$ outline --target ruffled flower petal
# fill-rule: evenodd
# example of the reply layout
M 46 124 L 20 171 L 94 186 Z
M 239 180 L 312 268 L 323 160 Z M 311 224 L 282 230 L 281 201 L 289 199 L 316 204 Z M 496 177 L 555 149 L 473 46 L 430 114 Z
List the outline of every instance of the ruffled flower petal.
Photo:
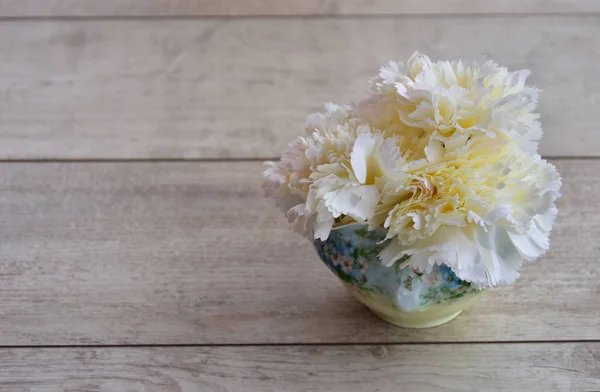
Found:
M 398 193 L 396 204 L 390 211 L 384 224 L 388 231 L 387 238 L 392 239 L 390 245 L 380 253 L 379 257 L 384 264 L 389 265 L 406 255 L 411 255 L 406 264 L 429 272 L 435 264 L 447 264 L 459 278 L 471 282 L 478 288 L 507 285 L 513 283 L 523 262 L 535 260 L 548 249 L 550 232 L 556 213 L 555 200 L 560 194 L 561 180 L 554 167 L 536 155 L 529 155 L 511 143 L 495 143 L 473 144 L 451 153 L 446 153 L 443 158 L 435 154 L 436 163 L 423 166 L 408 174 L 410 180 L 403 191 Z M 388 198 L 394 193 L 388 190 Z

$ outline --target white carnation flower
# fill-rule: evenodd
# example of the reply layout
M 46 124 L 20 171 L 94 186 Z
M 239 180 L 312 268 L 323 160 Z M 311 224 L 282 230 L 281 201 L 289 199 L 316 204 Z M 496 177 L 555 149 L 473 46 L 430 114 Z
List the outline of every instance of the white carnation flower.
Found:
M 397 99 L 397 109 L 400 120 L 405 126 L 424 130 L 433 137 L 445 143 L 448 149 L 462 146 L 471 137 L 497 137 L 516 140 L 524 151 L 535 152 L 542 133 L 538 114 L 534 112 L 538 101 L 538 90 L 524 85 L 530 71 L 510 72 L 505 68 L 489 61 L 481 66 L 475 63 L 467 65 L 461 61 L 443 61 L 433 62 L 426 56 L 415 53 L 406 64 L 393 62 L 382 68 L 378 76 L 372 79 L 370 83 L 371 91 L 387 100 L 392 96 Z
M 327 105 L 327 113 L 311 115 L 307 121 L 307 131 L 312 131 L 310 136 L 298 138 L 287 147 L 280 162 L 267 162 L 268 167 L 264 173 L 265 179 L 264 186 L 267 196 L 273 197 L 300 231 L 308 232 L 313 231 L 315 238 L 326 239 L 336 220 L 344 219 L 359 222 L 365 222 L 373 217 L 375 208 L 379 202 L 380 194 L 377 184 L 382 176 L 400 179 L 402 174 L 398 169 L 397 161 L 402 158 L 394 138 L 385 139 L 381 133 L 373 132 L 369 126 L 354 118 L 350 117 L 347 108 L 331 105 Z
M 348 155 L 342 155 L 328 164 L 320 165 L 311 177 L 314 181 L 308 194 L 306 205 L 306 210 L 310 213 L 317 213 L 314 237 L 325 240 L 334 224 L 335 220 L 343 216 L 352 218 L 355 222 L 366 222 L 373 218 L 375 211 L 380 199 L 380 192 L 378 188 L 379 178 L 402 178 L 403 173 L 398 169 L 397 161 L 401 160 L 401 155 L 393 139 L 384 139 L 382 135 L 368 132 L 369 127 L 364 125 L 359 128 L 359 133 L 352 146 L 352 152 Z
M 305 234 L 312 230 L 315 217 L 307 213 L 305 209 L 305 203 L 312 181 L 310 176 L 319 165 L 327 163 L 330 155 L 335 153 L 329 149 L 340 150 L 346 150 L 355 137 L 355 131 L 348 122 L 349 114 L 347 108 L 332 104 L 326 104 L 326 113 L 313 114 L 307 118 L 306 130 L 307 136 L 298 137 L 291 142 L 284 151 L 279 162 L 265 162 L 266 168 L 263 173 L 264 178 L 263 187 L 265 191 L 265 196 L 274 198 L 278 207 L 286 214 L 290 222 L 295 224 L 295 230 L 300 233 Z M 333 132 L 338 134 L 337 146 L 323 145 L 314 140 L 314 135 L 319 133 L 325 136 L 318 139 L 322 142 L 332 138 L 327 138 L 327 134 Z
M 428 273 L 435 264 L 447 264 L 461 279 L 472 282 L 476 288 L 510 284 L 519 276 L 518 271 L 523 261 L 533 261 L 549 248 L 549 233 L 557 212 L 555 204 L 561 184 L 560 178 L 554 167 L 538 156 L 525 153 L 514 144 L 492 140 L 486 143 L 469 142 L 466 146 L 440 156 L 440 149 L 431 148 L 431 163 L 406 167 L 409 177 L 385 197 L 395 199 L 397 204 L 390 211 L 384 224 L 392 241 L 380 254 L 381 260 L 388 266 L 405 255 L 412 255 L 405 263 Z

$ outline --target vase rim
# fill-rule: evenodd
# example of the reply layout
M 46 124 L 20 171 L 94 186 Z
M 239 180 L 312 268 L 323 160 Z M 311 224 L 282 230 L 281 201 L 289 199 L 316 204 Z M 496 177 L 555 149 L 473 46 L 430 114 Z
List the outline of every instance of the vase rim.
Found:
M 354 226 L 367 226 L 367 224 L 365 223 L 356 222 L 352 222 L 350 223 L 344 224 L 337 226 L 332 227 L 331 231 L 337 230 L 339 229 L 346 228 Z

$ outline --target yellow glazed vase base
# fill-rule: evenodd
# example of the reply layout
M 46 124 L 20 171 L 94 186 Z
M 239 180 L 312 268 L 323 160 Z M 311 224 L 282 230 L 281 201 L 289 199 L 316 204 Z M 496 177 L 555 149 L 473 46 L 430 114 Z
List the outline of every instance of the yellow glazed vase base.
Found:
M 405 318 L 397 318 L 389 317 L 388 315 L 371 310 L 373 314 L 385 321 L 396 326 L 406 328 L 421 329 L 434 327 L 439 326 L 448 322 L 459 316 L 462 312 L 462 310 L 448 316 L 437 319 L 427 320 L 408 320 Z
M 388 299 L 382 296 L 365 295 L 351 285 L 345 285 L 348 291 L 358 300 L 370 309 L 376 316 L 389 323 L 400 327 L 417 329 L 435 327 L 448 322 L 452 320 L 461 314 L 463 310 L 473 305 L 480 297 L 481 292 L 457 299 L 445 303 L 429 305 L 422 310 L 407 311 L 402 311 L 388 301 Z

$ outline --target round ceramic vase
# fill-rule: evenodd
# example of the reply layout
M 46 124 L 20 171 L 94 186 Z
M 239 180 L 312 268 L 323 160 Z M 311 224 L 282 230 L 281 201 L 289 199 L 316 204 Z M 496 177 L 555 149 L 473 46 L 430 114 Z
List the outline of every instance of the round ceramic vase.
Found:
M 400 268 L 401 260 L 388 268 L 378 261 L 377 255 L 387 244 L 385 240 L 386 231 L 382 229 L 368 231 L 366 226 L 361 224 L 352 224 L 333 229 L 326 241 L 315 240 L 314 245 L 321 259 L 336 275 L 350 292 L 376 315 L 389 323 L 408 328 L 426 328 L 441 325 L 455 318 L 467 307 L 477 300 L 481 291 L 471 287 L 470 283 L 458 279 L 449 267 L 437 264 L 430 273 L 423 273 L 410 267 Z

